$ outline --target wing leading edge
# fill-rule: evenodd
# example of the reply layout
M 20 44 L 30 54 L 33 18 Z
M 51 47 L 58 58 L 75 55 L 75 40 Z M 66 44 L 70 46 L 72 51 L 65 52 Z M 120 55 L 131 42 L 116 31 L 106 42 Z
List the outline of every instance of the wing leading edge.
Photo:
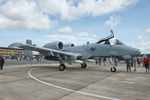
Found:
M 18 47 L 25 49 L 36 51 L 40 52 L 44 52 L 49 53 L 49 52 L 53 54 L 58 54 L 68 56 L 70 56 L 77 57 L 82 55 L 78 53 L 68 52 L 63 51 L 59 50 L 51 49 L 42 47 L 38 47 L 30 45 L 28 45 L 24 44 L 26 45 L 21 45 Z

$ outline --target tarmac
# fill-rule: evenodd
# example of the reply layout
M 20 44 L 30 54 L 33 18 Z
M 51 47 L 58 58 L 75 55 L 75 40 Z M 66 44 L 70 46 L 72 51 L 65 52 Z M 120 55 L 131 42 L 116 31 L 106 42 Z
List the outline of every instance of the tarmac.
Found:
M 67 65 L 67 70 L 65 71 L 59 71 L 58 68 L 59 64 L 50 62 L 46 64 L 42 63 L 34 63 L 26 64 L 22 63 L 17 65 L 13 64 L 14 60 L 13 62 L 5 64 L 3 70 L 0 70 L 0 100 L 150 100 L 150 73 L 146 73 L 144 67 L 137 67 L 137 72 L 132 71 L 130 74 L 130 72 L 126 72 L 126 68 L 124 63 L 120 63 L 117 68 L 117 72 L 110 72 L 110 65 L 105 66 L 101 66 L 93 64 L 88 63 L 88 68 L 84 69 L 80 68 L 80 64 Z

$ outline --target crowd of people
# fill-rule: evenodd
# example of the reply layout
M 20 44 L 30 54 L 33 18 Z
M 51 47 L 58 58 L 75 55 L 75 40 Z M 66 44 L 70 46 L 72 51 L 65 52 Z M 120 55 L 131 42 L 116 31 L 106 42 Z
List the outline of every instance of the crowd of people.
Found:
M 125 60 L 126 65 L 127 69 L 127 72 L 131 72 L 131 68 L 132 66 L 134 70 L 132 71 L 137 71 L 137 67 L 143 66 L 144 68 L 145 66 L 146 72 L 147 73 L 149 73 L 150 61 L 150 57 L 148 56 L 143 58 L 141 57 L 132 57 Z M 116 57 L 106 57 L 108 58 L 104 57 L 102 58 L 103 57 L 99 57 L 96 62 L 97 65 L 99 61 L 99 64 L 100 66 L 102 61 L 103 63 L 103 64 L 105 67 L 107 63 L 110 65 L 117 67 L 118 63 L 118 58 Z
M 131 72 L 131 67 L 135 68 L 134 69 L 133 71 L 137 71 L 136 66 L 137 68 L 137 64 L 139 68 L 140 67 L 142 63 L 143 67 L 145 67 L 146 71 L 146 73 L 149 73 L 150 61 L 150 57 L 148 56 L 144 58 L 137 57 L 133 57 L 128 59 L 126 59 L 127 72 Z M 118 63 L 118 58 L 116 57 L 106 57 L 108 58 L 105 57 L 101 58 L 103 57 L 98 57 L 96 60 L 96 64 L 98 64 L 98 62 L 100 66 L 102 61 L 103 63 L 103 64 L 105 67 L 107 63 L 108 63 L 113 66 L 117 67 Z M 3 66 L 5 62 L 5 60 L 3 56 L 0 56 L 0 68 L 2 71 L 3 67 Z M 41 61 L 42 57 L 38 56 L 34 57 L 33 56 L 32 60 L 35 59 L 38 61 Z M 19 59 L 17 60 L 28 60 L 28 58 L 26 57 L 24 57 Z
M 144 66 L 146 70 L 146 73 L 149 73 L 150 61 L 150 60 L 149 56 L 148 56 L 144 58 L 136 57 L 132 57 L 131 59 L 127 59 L 126 61 L 127 67 L 127 72 L 131 72 L 131 67 L 134 67 L 134 71 L 138 71 L 136 70 L 137 64 L 139 68 L 142 64 L 143 68 Z
M 42 56 L 35 56 L 31 57 L 23 56 L 11 56 L 8 58 L 6 59 L 10 59 L 20 61 L 24 61 L 22 60 L 28 61 L 37 60 L 38 62 L 42 60 Z
M 15 56 L 17 57 L 11 57 L 11 56 L 8 58 L 6 56 L 6 58 L 2 56 L 0 56 L 0 70 L 4 69 L 3 68 L 4 63 L 5 65 L 5 59 L 11 59 L 13 60 L 14 59 L 18 61 L 20 61 L 24 60 L 28 61 L 37 60 L 35 61 L 40 62 L 42 60 L 42 56 L 36 56 L 31 58 L 29 57 L 23 56 L 19 57 Z
M 98 64 L 101 65 L 102 63 L 100 62 L 103 62 L 104 67 L 105 66 L 106 66 L 107 63 L 111 65 L 117 66 L 118 64 L 118 58 L 116 57 L 106 57 L 108 58 L 104 57 L 98 57 L 96 60 L 96 64 L 100 63 Z

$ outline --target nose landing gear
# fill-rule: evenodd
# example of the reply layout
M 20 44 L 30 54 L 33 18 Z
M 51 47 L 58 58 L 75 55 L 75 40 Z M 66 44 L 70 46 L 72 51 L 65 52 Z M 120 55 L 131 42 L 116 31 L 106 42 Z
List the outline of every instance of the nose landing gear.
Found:
M 111 72 L 116 72 L 116 68 L 115 67 L 111 67 Z
M 81 66 L 81 68 L 86 68 L 87 66 L 87 64 L 86 63 L 82 63 Z
M 59 69 L 60 71 L 64 71 L 66 68 L 65 64 L 60 64 Z

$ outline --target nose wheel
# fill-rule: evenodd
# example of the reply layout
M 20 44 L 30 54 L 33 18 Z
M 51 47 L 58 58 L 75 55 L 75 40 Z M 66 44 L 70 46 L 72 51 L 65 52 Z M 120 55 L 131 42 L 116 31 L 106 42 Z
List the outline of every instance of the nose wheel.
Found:
M 87 66 L 87 64 L 86 63 L 82 63 L 81 66 L 81 68 L 86 68 Z
M 60 64 L 59 69 L 60 71 L 64 71 L 66 68 L 65 64 Z
M 111 67 L 111 72 L 116 72 L 116 68 L 115 67 Z

